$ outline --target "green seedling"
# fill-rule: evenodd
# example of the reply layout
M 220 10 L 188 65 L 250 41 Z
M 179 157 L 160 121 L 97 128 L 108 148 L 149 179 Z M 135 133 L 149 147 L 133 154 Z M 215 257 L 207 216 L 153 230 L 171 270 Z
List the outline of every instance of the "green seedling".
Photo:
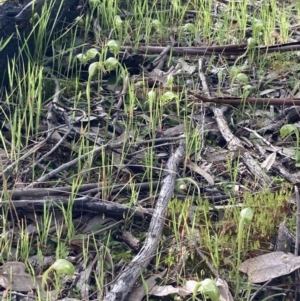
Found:
M 245 84 L 242 88 L 241 94 L 242 93 L 241 97 L 242 99 L 242 111 L 243 113 L 246 105 L 246 100 L 253 90 L 253 87 L 250 85 L 246 83 L 248 83 L 248 76 L 246 76 L 247 78 L 245 81 L 246 85 Z
M 235 79 L 238 83 L 247 84 L 249 80 L 249 79 L 247 75 L 243 73 L 240 73 L 236 75 Z
M 280 136 L 283 138 L 290 134 L 295 133 L 296 137 L 296 149 L 295 158 L 296 162 L 295 165 L 296 167 L 300 167 L 300 160 L 299 143 L 299 131 L 297 127 L 295 125 L 291 124 L 288 124 L 281 127 L 280 132 Z
M 116 15 L 114 21 L 115 21 L 115 25 L 117 28 L 121 28 L 123 23 L 123 22 L 120 16 L 118 15 Z
M 152 90 L 148 92 L 148 101 L 150 102 L 154 102 L 155 101 L 157 96 L 156 97 L 156 92 Z
M 86 53 L 87 54 L 80 54 L 76 55 L 76 57 L 83 65 L 87 64 L 90 60 L 94 58 L 98 55 L 99 55 L 99 51 L 97 49 L 93 48 L 89 49 Z
M 243 73 L 243 67 L 232 67 L 230 73 L 232 80 L 232 85 L 235 81 L 236 82 L 239 84 L 248 84 L 249 79 L 247 75 Z
M 230 69 L 229 74 L 230 72 L 230 78 L 231 76 L 232 80 L 239 74 L 243 72 L 243 70 L 244 70 L 242 66 L 232 66 Z
M 104 63 L 104 65 L 107 71 L 111 71 L 116 69 L 119 64 L 118 60 L 116 58 L 112 57 L 108 58 Z
M 50 272 L 55 271 L 57 275 L 63 275 L 65 274 L 71 277 L 74 275 L 75 268 L 74 268 L 73 264 L 68 261 L 64 259 L 59 259 L 55 261 L 54 264 L 49 267 L 44 273 L 42 279 L 42 286 L 45 287 Z
M 237 297 L 239 290 L 239 278 L 238 267 L 240 266 L 241 260 L 241 250 L 243 237 L 243 233 L 245 225 L 249 225 L 251 222 L 253 218 L 253 210 L 250 208 L 244 208 L 240 213 L 240 218 L 238 230 L 238 234 L 237 241 L 238 245 L 237 262 L 236 281 L 236 297 Z
M 187 183 L 189 183 L 194 184 L 197 189 L 199 197 L 200 195 L 200 190 L 199 185 L 196 181 L 189 177 L 183 177 L 185 178 L 180 178 L 176 180 L 175 186 L 175 190 L 179 193 L 184 193 L 184 191 L 186 191 L 188 187 Z
M 78 16 L 75 20 L 74 22 L 79 26 L 82 27 L 84 27 L 85 24 L 83 16 Z
M 178 99 L 178 95 L 170 91 L 166 92 L 161 96 L 162 103 L 163 102 L 165 104 L 174 99 Z
M 170 88 L 172 86 L 174 81 L 174 77 L 172 75 L 168 75 L 167 80 L 167 84 Z
M 204 280 L 198 283 L 195 288 L 193 292 L 192 300 L 195 301 L 197 296 L 198 292 L 200 292 L 204 298 L 205 301 L 207 299 L 205 298 L 210 298 L 210 300 L 214 301 L 218 301 L 220 298 L 220 292 L 215 282 L 216 281 L 214 281 L 210 279 L 204 279 Z
M 160 21 L 156 19 L 154 21 L 153 19 L 151 23 L 154 28 L 158 31 L 160 31 L 162 27 L 162 25 Z
M 253 90 L 253 86 L 248 84 L 244 86 L 243 89 L 243 98 L 247 98 L 249 95 Z
M 89 0 L 89 4 L 92 8 L 96 8 L 100 3 L 100 1 L 98 0 Z
M 86 53 L 86 55 L 88 59 L 92 59 L 96 57 L 98 54 L 99 56 L 99 51 L 97 49 L 93 48 L 89 49 Z
M 115 40 L 111 40 L 109 41 L 108 41 L 106 45 L 109 49 L 109 50 L 113 52 L 115 56 L 119 53 L 120 48 L 120 44 Z
M 88 63 L 89 59 L 87 56 L 88 55 L 82 54 L 78 54 L 76 57 L 80 62 L 81 63 L 84 65 Z
M 255 20 L 253 17 L 252 22 L 252 33 L 254 37 L 257 37 L 262 33 L 264 26 L 263 22 L 259 20 Z
M 90 81 L 91 79 L 98 71 L 103 69 L 103 63 L 101 62 L 95 62 L 91 64 L 90 63 L 88 70 L 89 76 Z

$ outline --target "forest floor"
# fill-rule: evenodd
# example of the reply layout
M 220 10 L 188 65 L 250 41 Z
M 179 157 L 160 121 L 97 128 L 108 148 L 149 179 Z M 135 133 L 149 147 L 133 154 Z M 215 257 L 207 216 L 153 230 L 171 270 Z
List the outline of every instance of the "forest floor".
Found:
M 80 17 L 48 40 L 47 7 L 30 18 L 30 22 L 37 25 L 33 31 L 36 48 L 30 55 L 22 48 L 30 60 L 25 67 L 15 60 L 9 61 L 9 83 L 1 89 L 0 171 L 2 188 L 1 209 L 0 261 L 1 299 L 7 300 L 32 298 L 38 300 L 102 300 L 106 301 L 173 300 L 297 300 L 299 277 L 297 270 L 299 259 L 300 200 L 298 191 L 300 159 L 299 145 L 300 107 L 300 4 L 286 1 L 216 1 L 194 0 L 152 1 L 90 0 L 89 5 L 83 0 Z

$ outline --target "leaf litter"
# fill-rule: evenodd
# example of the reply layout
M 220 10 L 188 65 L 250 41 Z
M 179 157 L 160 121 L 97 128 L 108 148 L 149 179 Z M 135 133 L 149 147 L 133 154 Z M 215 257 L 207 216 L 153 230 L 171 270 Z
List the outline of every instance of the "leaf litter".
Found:
M 2 271 L 0 284 L 3 289 L 18 292 L 30 292 L 36 288 L 30 274 L 40 275 L 57 259 L 54 253 L 62 241 L 65 249 L 60 255 L 75 265 L 76 271 L 71 282 L 64 280 L 65 289 L 61 289 L 53 298 L 64 300 L 68 298 L 110 300 L 127 300 L 127 295 L 142 275 L 149 287 L 148 295 L 143 282 L 138 282 L 141 292 L 133 300 L 141 300 L 146 296 L 191 296 L 199 283 L 205 279 L 200 272 L 204 270 L 205 278 L 214 278 L 221 293 L 220 300 L 233 300 L 234 282 L 225 274 L 222 278 L 214 268 L 230 271 L 233 266 L 225 260 L 236 255 L 233 246 L 228 243 L 223 249 L 216 243 L 214 251 L 225 257 L 220 265 L 210 264 L 213 260 L 198 229 L 202 228 L 206 203 L 199 203 L 199 198 L 209 200 L 209 218 L 213 221 L 224 221 L 224 225 L 208 235 L 224 235 L 228 232 L 236 233 L 236 223 L 227 219 L 225 209 L 242 207 L 247 192 L 254 194 L 266 190 L 283 195 L 280 206 L 281 216 L 274 215 L 274 223 L 280 224 L 285 217 L 293 213 L 289 199 L 293 186 L 299 183 L 296 162 L 295 134 L 282 138 L 279 133 L 282 125 L 299 123 L 298 73 L 299 29 L 296 15 L 290 14 L 288 36 L 285 40 L 278 30 L 268 37 L 263 30 L 264 39 L 252 49 L 248 48 L 247 37 L 253 34 L 255 20 L 251 16 L 264 2 L 256 1 L 247 6 L 246 35 L 240 40 L 237 20 L 231 19 L 227 38 L 218 41 L 216 33 L 225 26 L 224 12 L 230 12 L 232 3 L 214 1 L 209 15 L 215 21 L 210 40 L 198 33 L 194 36 L 188 29 L 196 22 L 201 8 L 194 3 L 184 14 L 183 24 L 166 26 L 163 39 L 161 29 L 152 31 L 152 35 L 143 32 L 138 47 L 122 45 L 116 57 L 129 73 L 120 78 L 114 71 L 107 71 L 103 77 L 87 81 L 87 66 L 98 61 L 94 58 L 78 72 L 80 95 L 76 101 L 72 77 L 65 87 L 62 76 L 55 70 L 45 76 L 45 85 L 53 85 L 59 93 L 46 95 L 38 127 L 26 137 L 25 125 L 20 126 L 23 143 L 20 147 L 18 157 L 14 156 L 11 121 L 2 113 L 1 173 L 3 190 L 2 204 L 16 211 L 3 212 L 6 220 L 1 237 L 12 245 L 2 251 L 2 270 L 10 267 L 10 278 Z M 283 244 L 268 254 L 260 255 L 257 246 L 247 250 L 251 258 L 241 263 L 240 271 L 247 274 L 249 282 L 260 283 L 289 274 L 298 269 L 298 256 L 287 253 L 293 251 L 297 239 L 291 238 L 290 249 L 279 250 Z M 71 53 L 74 59 L 77 54 L 87 53 L 91 49 L 101 55 L 108 33 L 95 17 L 92 28 L 94 32 L 84 44 Z M 175 200 L 181 204 L 192 202 L 187 212 L 188 219 L 180 224 L 180 242 L 167 223 L 173 214 L 166 207 Z M 30 236 L 32 245 L 27 259 L 32 269 L 15 272 L 12 267 L 26 256 L 20 256 L 18 231 L 12 230 L 21 225 Z M 175 191 L 176 179 L 191 178 L 185 188 Z M 159 253 L 168 254 L 157 267 L 151 260 Z M 14 112 L 14 104 L 3 102 L 3 112 Z M 71 204 L 72 208 L 71 220 L 61 212 Z M 250 56 L 265 57 L 263 67 Z M 120 11 L 122 19 L 131 14 L 130 8 Z M 95 289 L 100 271 L 105 281 Z M 263 245 L 271 242 L 262 235 L 258 240 Z M 267 206 L 262 197 L 254 207 Z M 49 213 L 47 227 L 44 217 L 46 207 Z M 162 246 L 159 250 L 150 246 L 157 246 L 160 239 Z M 88 84 L 91 88 L 89 100 L 87 90 Z M 291 12 L 296 8 L 289 2 Z M 178 273 L 185 281 L 178 281 Z M 283 7 L 277 2 L 277 10 Z M 154 95 L 155 102 L 148 100 Z M 43 231 L 49 234 L 42 238 Z M 160 280 L 154 283 L 152 277 Z

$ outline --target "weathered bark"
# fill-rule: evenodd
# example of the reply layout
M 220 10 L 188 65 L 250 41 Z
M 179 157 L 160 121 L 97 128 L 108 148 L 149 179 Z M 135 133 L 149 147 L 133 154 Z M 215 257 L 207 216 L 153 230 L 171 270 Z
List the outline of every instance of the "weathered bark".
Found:
M 29 10 L 24 11 L 23 9 L 29 1 L 24 0 L 22 6 L 16 4 L 16 1 L 12 0 L 8 0 L 0 5 L 0 83 L 7 83 L 8 78 L 7 73 L 7 68 L 9 60 L 15 57 L 20 57 L 24 63 L 25 61 L 25 67 L 28 58 L 24 51 L 20 51 L 25 40 L 31 54 L 34 53 L 35 47 L 34 35 L 32 34 L 33 30 L 37 31 L 38 27 L 34 29 L 34 25 L 30 21 L 33 13 L 41 11 L 43 5 L 39 3 L 48 4 L 54 1 L 54 4 L 51 9 L 50 22 L 47 23 L 48 29 L 55 27 L 55 30 L 60 30 L 64 28 L 78 16 L 79 12 L 77 8 L 79 0 L 35 0 L 34 11 L 32 11 L 32 7 L 30 3 Z M 10 37 L 11 38 L 8 44 L 2 49 L 1 45 Z
M 30 197 L 31 200 L 38 200 L 44 197 L 65 197 L 70 196 L 73 192 L 73 186 L 62 186 L 64 187 L 47 188 L 17 189 L 12 190 L 8 190 L 6 193 L 10 198 L 12 200 L 24 199 Z M 89 195 L 98 193 L 104 190 L 109 190 L 112 194 L 117 192 L 126 190 L 131 191 L 133 185 L 127 184 L 114 184 L 110 186 L 103 186 L 101 182 L 97 183 L 83 184 L 76 189 L 77 193 L 82 196 L 89 194 Z M 158 181 L 152 181 L 151 183 L 149 182 L 139 183 L 135 183 L 134 187 L 142 190 L 145 189 L 149 189 L 150 185 L 154 188 L 158 186 Z
M 232 133 L 224 117 L 222 110 L 212 105 L 210 108 L 214 114 L 214 116 L 221 134 L 226 141 L 228 149 L 233 152 L 243 148 L 241 141 L 236 137 Z M 271 179 L 261 167 L 256 160 L 254 160 L 249 152 L 241 153 L 241 159 L 244 164 L 248 169 L 257 181 L 261 187 L 265 187 L 271 183 Z M 207 84 L 205 75 L 203 71 L 203 58 L 199 58 L 199 77 L 202 83 L 203 89 L 206 95 L 206 98 L 210 98 L 209 90 Z
M 111 291 L 105 296 L 103 301 L 124 301 L 140 275 L 143 268 L 147 267 L 149 263 L 152 259 L 156 252 L 161 235 L 164 228 L 166 208 L 173 194 L 175 185 L 176 175 L 179 163 L 181 162 L 185 155 L 185 145 L 183 139 L 175 152 L 170 158 L 166 166 L 165 172 L 157 202 L 144 244 L 140 251 L 127 267 L 124 268 L 124 272 L 120 275 L 112 286 Z
M 151 217 L 151 209 L 141 209 L 137 207 L 130 207 L 120 204 L 112 202 L 108 202 L 87 197 L 75 199 L 73 201 L 72 209 L 73 213 L 77 212 L 82 213 L 104 214 L 115 217 L 123 217 L 124 215 L 133 216 L 138 219 L 144 219 L 147 217 Z M 24 199 L 26 200 L 4 201 L 2 202 L 3 206 L 10 206 L 12 210 L 16 210 L 22 214 L 26 214 L 28 212 L 43 212 L 45 209 L 45 207 L 60 210 L 63 205 L 66 209 L 69 205 L 69 198 L 63 198 L 54 197 L 50 199 L 36 199 L 32 200 Z

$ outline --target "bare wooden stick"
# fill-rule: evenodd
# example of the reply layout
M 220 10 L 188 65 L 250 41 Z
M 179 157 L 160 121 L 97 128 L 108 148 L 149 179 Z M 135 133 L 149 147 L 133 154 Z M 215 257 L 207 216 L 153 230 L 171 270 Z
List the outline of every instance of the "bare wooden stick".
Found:
M 210 108 L 213 112 L 220 131 L 227 143 L 227 146 L 230 151 L 233 151 L 239 148 L 243 147 L 239 139 L 233 135 L 225 119 L 221 109 L 217 108 L 215 105 L 211 105 Z M 241 160 L 247 167 L 254 177 L 262 188 L 271 183 L 271 179 L 256 161 L 252 157 L 249 152 L 241 153 Z M 207 87 L 205 89 L 206 99 L 210 99 L 210 95 L 207 86 L 205 75 L 202 69 L 203 65 L 199 59 L 199 77 L 201 81 L 203 87 Z
M 163 179 L 158 199 L 144 244 L 140 251 L 132 261 L 128 265 L 123 272 L 117 279 L 113 285 L 110 292 L 104 297 L 103 301 L 125 301 L 128 294 L 139 277 L 143 268 L 147 267 L 147 266 L 157 251 L 157 247 L 164 227 L 166 207 L 172 196 L 174 190 L 176 177 L 177 167 L 180 162 L 183 158 L 185 154 L 185 145 L 184 140 L 181 140 L 179 146 L 169 160 L 166 167 L 164 179 Z

